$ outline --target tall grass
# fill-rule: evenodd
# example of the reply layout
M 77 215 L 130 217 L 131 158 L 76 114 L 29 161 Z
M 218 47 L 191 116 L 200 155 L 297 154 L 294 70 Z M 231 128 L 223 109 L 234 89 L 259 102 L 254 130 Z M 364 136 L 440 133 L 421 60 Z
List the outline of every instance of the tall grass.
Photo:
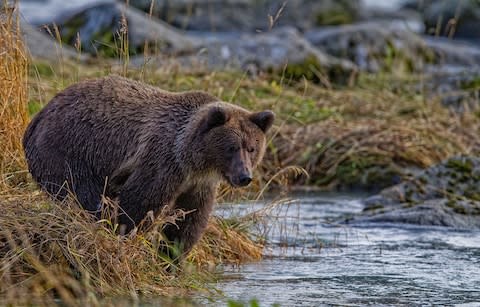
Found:
M 6 1 L 0 4 L 0 147 L 2 152 L 0 155 L 0 188 L 5 188 L 18 183 L 16 174 L 25 168 L 25 163 L 23 156 L 21 138 L 28 121 L 27 102 L 27 77 L 28 75 L 26 54 L 22 40 L 19 25 L 18 15 L 8 5 Z
M 52 204 L 42 193 L 31 193 L 6 201 L 0 199 L 0 205 L 4 213 L 0 217 L 0 300 L 7 303 L 22 304 L 49 304 L 60 298 L 62 302 L 68 305 L 96 305 L 105 297 L 119 296 L 137 299 L 145 297 L 172 296 L 186 295 L 191 289 L 206 289 L 205 281 L 207 277 L 205 268 L 214 267 L 221 262 L 236 264 L 260 259 L 262 247 L 254 243 L 244 234 L 225 224 L 220 220 L 213 217 L 202 240 L 190 256 L 190 266 L 186 264 L 181 268 L 177 268 L 171 261 L 162 257 L 157 251 L 162 239 L 161 229 L 164 222 L 172 222 L 173 217 L 166 216 L 156 219 L 147 231 L 128 236 L 118 236 L 109 219 L 97 221 L 72 200 L 65 201 L 61 206 Z

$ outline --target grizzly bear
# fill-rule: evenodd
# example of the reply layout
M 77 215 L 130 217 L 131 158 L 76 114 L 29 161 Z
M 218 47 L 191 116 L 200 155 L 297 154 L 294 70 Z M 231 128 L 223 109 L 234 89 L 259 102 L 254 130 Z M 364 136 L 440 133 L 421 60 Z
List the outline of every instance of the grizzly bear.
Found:
M 25 132 L 23 143 L 30 173 L 43 189 L 56 199 L 61 201 L 71 192 L 86 210 L 99 214 L 102 195 L 118 200 L 122 213 L 118 218 L 119 223 L 130 232 L 151 210 L 156 217 L 164 209 L 171 211 L 181 209 L 189 213 L 174 225 L 165 225 L 164 234 L 169 241 L 179 243 L 184 254 L 188 253 L 204 232 L 214 203 L 217 185 L 224 180 L 234 187 L 247 186 L 252 180 L 252 171 L 260 162 L 265 152 L 266 134 L 275 119 L 272 111 L 253 113 L 234 105 L 220 101 L 215 97 L 200 91 L 173 93 L 118 76 L 102 78 L 84 81 L 71 86 L 55 96 L 33 119 Z

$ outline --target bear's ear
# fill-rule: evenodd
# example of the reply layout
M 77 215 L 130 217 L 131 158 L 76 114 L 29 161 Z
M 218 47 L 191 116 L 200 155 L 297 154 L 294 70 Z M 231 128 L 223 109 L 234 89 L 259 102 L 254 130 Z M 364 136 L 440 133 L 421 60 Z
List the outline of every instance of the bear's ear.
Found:
M 228 115 L 224 109 L 220 107 L 216 106 L 212 108 L 211 108 L 208 113 L 202 125 L 202 132 L 206 132 L 213 128 L 224 125 L 229 119 Z
M 262 131 L 266 133 L 269 130 L 273 123 L 275 118 L 275 114 L 271 111 L 270 110 L 266 110 L 261 112 L 255 113 L 250 116 L 250 120 L 258 126 Z

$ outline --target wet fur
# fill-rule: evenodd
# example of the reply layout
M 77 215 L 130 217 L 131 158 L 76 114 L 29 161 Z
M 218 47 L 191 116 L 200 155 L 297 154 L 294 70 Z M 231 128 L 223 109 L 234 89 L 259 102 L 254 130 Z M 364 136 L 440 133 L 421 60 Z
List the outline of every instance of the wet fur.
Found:
M 98 211 L 101 195 L 119 199 L 121 207 L 126 214 L 120 215 L 118 222 L 130 230 L 142 220 L 151 209 L 156 216 L 163 207 L 193 211 L 175 225 L 166 226 L 165 233 L 169 240 L 181 243 L 184 253 L 188 252 L 199 239 L 206 227 L 215 199 L 216 188 L 219 182 L 237 171 L 234 167 L 247 171 L 254 168 L 260 161 L 265 149 L 265 132 L 271 125 L 274 116 L 264 119 L 265 113 L 254 113 L 223 102 L 204 92 L 171 93 L 134 81 L 116 76 L 86 81 L 71 86 L 53 98 L 50 103 L 35 116 L 24 135 L 24 146 L 30 173 L 43 189 L 57 199 L 64 199 L 70 189 L 84 208 L 93 212 Z M 237 154 L 227 155 L 228 141 L 255 148 L 255 153 L 246 154 L 244 150 Z

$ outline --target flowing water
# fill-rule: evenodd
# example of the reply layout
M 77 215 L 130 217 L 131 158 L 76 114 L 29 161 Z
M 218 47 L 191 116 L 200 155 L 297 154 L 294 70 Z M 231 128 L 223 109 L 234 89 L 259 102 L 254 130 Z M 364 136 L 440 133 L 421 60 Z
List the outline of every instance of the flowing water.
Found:
M 354 305 L 447 305 L 480 306 L 480 231 L 461 231 L 445 228 L 384 224 L 375 224 L 358 226 L 338 225 L 331 221 L 362 211 L 361 195 L 304 195 L 296 198 L 288 205 L 281 206 L 270 212 L 268 224 L 272 225 L 267 234 L 269 242 L 264 260 L 236 268 L 225 268 L 224 278 L 215 285 L 226 297 L 247 302 L 255 298 L 263 307 L 277 303 L 283 306 Z M 246 204 L 234 209 L 223 206 L 219 211 L 219 215 L 230 215 L 235 211 L 242 212 L 258 209 L 262 204 Z

